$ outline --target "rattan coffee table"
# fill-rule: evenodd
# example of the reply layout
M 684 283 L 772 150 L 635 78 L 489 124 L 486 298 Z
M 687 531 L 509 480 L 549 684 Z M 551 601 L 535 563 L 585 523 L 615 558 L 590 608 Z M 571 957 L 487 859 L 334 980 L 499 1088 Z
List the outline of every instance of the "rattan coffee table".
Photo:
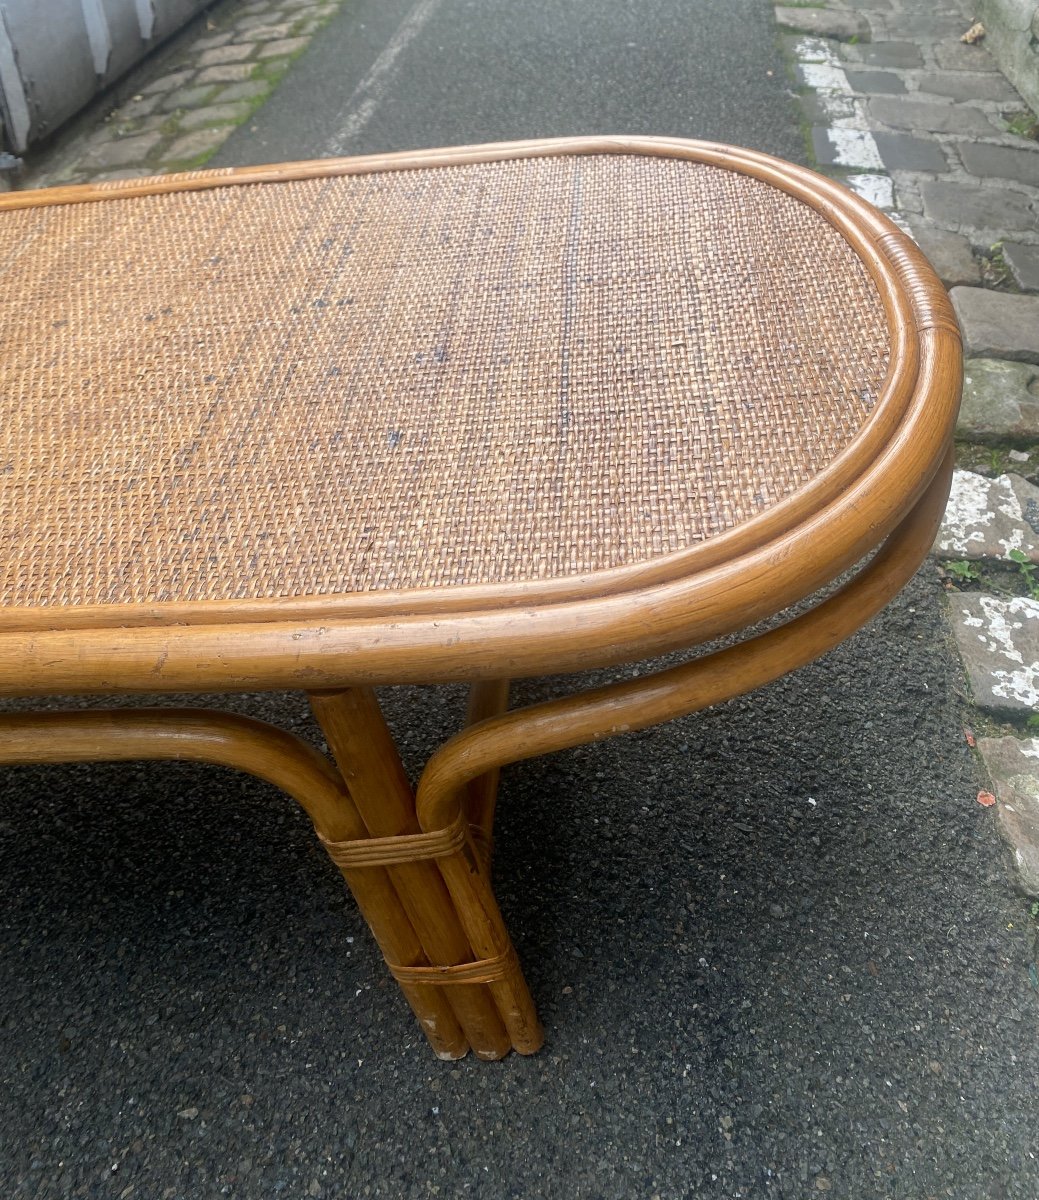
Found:
M 438 1057 L 535 1052 L 543 1034 L 488 879 L 497 772 L 503 764 L 661 722 L 750 690 L 822 654 L 872 617 L 906 582 L 928 551 L 947 493 L 960 372 L 959 336 L 942 288 L 910 240 L 879 212 L 829 180 L 761 154 L 714 144 L 658 139 L 587 139 L 491 146 L 178 175 L 0 196 L 0 314 L 3 507 L 0 595 L 0 693 L 12 696 L 300 689 L 308 694 L 337 764 L 289 733 L 228 713 L 175 708 L 18 712 L 0 719 L 2 763 L 158 758 L 226 763 L 275 783 L 302 804 L 353 894 Z M 374 684 L 469 681 L 469 724 L 434 754 L 413 790 L 376 703 Z M 849 582 L 788 622 L 677 667 L 509 711 L 508 679 L 640 660 L 740 632 L 806 598 L 864 560 Z

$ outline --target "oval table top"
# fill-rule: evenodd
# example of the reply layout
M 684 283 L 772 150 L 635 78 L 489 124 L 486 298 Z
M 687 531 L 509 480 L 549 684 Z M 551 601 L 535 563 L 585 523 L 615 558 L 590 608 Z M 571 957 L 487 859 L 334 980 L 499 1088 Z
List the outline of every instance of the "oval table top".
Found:
M 307 686 L 528 674 L 636 658 L 736 630 L 809 594 L 876 546 L 923 492 L 947 446 L 958 397 L 959 338 L 942 288 L 910 240 L 875 209 L 828 179 L 749 150 L 677 140 L 612 138 L 519 143 L 170 176 L 0 195 L 0 411 L 4 481 L 0 549 L 0 689 L 8 693 Z

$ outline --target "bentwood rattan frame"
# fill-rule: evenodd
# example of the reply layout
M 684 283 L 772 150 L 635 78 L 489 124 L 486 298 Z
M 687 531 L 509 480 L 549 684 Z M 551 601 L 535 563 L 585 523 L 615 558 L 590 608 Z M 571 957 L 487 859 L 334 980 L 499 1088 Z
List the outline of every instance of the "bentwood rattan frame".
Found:
M 5 714 L 0 721 L 0 761 L 10 763 L 182 758 L 230 765 L 271 781 L 299 801 L 344 876 L 437 1055 L 455 1059 L 471 1048 L 483 1059 L 537 1050 L 543 1035 L 489 882 L 489 848 L 498 770 L 504 764 L 667 720 L 751 690 L 819 656 L 870 619 L 905 583 L 927 554 L 947 496 L 961 363 L 958 332 L 942 287 L 912 242 L 883 215 L 830 180 L 759 153 L 713 144 L 665 139 L 595 138 L 496 145 L 183 175 L 0 196 L 0 250 L 9 213 L 128 199 L 145 206 L 159 197 L 238 187 L 493 164 L 622 157 L 645 164 L 694 163 L 777 190 L 841 238 L 876 293 L 886 367 L 851 436 L 792 489 L 697 540 L 609 565 L 432 586 L 381 586 L 323 594 L 279 593 L 277 584 L 254 594 L 122 598 L 107 604 L 94 595 L 25 600 L 17 589 L 0 608 L 0 693 L 11 696 L 297 689 L 308 693 L 337 765 L 292 735 L 244 718 L 209 711 L 160 709 Z M 675 668 L 518 710 L 508 710 L 508 679 L 634 661 L 738 632 L 806 598 L 868 557 L 850 582 L 800 616 L 755 637 Z M 469 725 L 434 754 L 413 791 L 371 690 L 378 684 L 461 680 L 471 683 Z M 23 380 L 0 364 L 0 380 L 18 403 Z M 25 560 L 10 565 L 19 588 L 35 567 Z M 33 461 L 24 476 L 33 485 L 48 464 Z M 47 484 L 60 499 L 61 473 Z M 18 450 L 15 428 L 6 449 Z M 76 579 L 75 553 L 66 576 Z

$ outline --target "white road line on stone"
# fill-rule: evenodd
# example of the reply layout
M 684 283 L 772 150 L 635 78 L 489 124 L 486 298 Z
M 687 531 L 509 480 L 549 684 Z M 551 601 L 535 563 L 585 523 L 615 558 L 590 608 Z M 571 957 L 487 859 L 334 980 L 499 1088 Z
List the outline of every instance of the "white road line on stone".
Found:
M 352 94 L 348 102 L 348 115 L 335 135 L 325 144 L 325 152 L 332 155 L 344 153 L 353 139 L 363 130 L 383 99 L 395 73 L 396 63 L 402 52 L 420 31 L 442 0 L 418 0 Z
M 861 168 L 883 172 L 884 165 L 874 138 L 869 131 L 831 127 L 826 130 L 827 137 L 834 149 L 834 157 L 836 164 L 851 168 Z
M 987 595 L 981 595 L 978 602 L 982 612 L 981 618 L 971 617 L 969 608 L 961 610 L 965 625 L 980 630 L 977 637 L 989 653 L 999 655 L 1011 665 L 1007 668 L 992 668 L 991 673 L 991 690 L 993 695 L 1032 708 L 1039 706 L 1039 662 L 1026 663 L 1022 654 L 1015 644 L 1014 634 L 1028 623 L 1039 620 L 1039 603 L 1028 598 L 1016 597 L 1006 600 Z
M 799 63 L 823 63 L 835 66 L 840 66 L 840 59 L 823 38 L 805 37 L 798 41 L 794 49 L 795 57 Z
M 800 73 L 805 85 L 819 91 L 828 91 L 846 94 L 850 94 L 852 90 L 845 74 L 840 68 L 827 64 L 809 63 L 799 63 Z
M 893 184 L 889 176 L 882 174 L 862 173 L 848 176 L 845 182 L 853 191 L 880 209 L 891 210 L 894 206 L 894 193 Z
M 860 101 L 849 95 L 832 91 L 822 91 L 816 93 L 817 100 L 828 124 L 833 127 L 868 130 L 869 126 L 866 119 L 864 107 Z
M 804 38 L 794 47 L 802 82 L 814 90 L 827 121 L 826 136 L 833 148 L 835 164 L 861 171 L 844 181 L 852 190 L 877 207 L 885 210 L 904 232 L 911 235 L 908 226 L 895 210 L 894 184 L 887 172 L 876 141 L 869 127 L 864 107 L 856 98 L 839 57 L 820 39 Z

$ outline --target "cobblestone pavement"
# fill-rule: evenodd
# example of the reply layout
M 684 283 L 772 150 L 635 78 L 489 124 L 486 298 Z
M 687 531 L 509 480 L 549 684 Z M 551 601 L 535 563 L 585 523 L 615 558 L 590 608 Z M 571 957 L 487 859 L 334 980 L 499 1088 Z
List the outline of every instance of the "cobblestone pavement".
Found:
M 964 335 L 966 361 L 959 468 L 936 554 L 948 580 L 951 620 L 978 713 L 976 745 L 994 781 L 993 813 L 1012 851 L 1017 883 L 1028 895 L 1039 898 L 1039 741 L 1023 736 L 1039 729 L 1039 461 L 1039 125 L 983 45 L 960 40 L 973 23 L 973 10 L 956 0 L 939 0 L 926 11 L 906 0 L 832 0 L 824 7 L 777 7 L 785 49 L 794 65 L 803 117 L 818 164 L 881 207 L 917 240 L 950 290 Z
M 266 100 L 295 59 L 340 6 L 342 0 L 224 0 L 191 23 L 171 43 L 136 68 L 113 92 L 95 102 L 55 140 L 55 144 L 34 152 L 19 186 L 39 187 L 142 176 L 198 168 L 221 146 L 231 132 Z

